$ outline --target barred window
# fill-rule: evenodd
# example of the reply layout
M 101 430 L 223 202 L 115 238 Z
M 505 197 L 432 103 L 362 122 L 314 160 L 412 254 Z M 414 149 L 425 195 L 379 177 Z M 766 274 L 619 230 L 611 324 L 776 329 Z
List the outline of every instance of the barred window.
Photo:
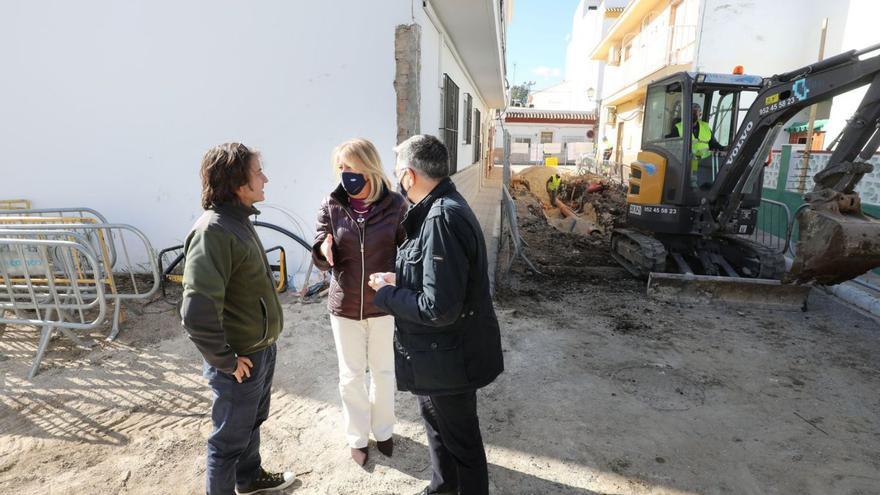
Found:
M 465 121 L 464 140 L 464 144 L 471 144 L 472 128 L 472 123 L 473 103 L 472 96 L 466 92 L 465 97 Z
M 474 120 L 473 139 L 474 149 L 473 162 L 479 162 L 481 158 L 481 114 L 479 109 L 474 109 Z
M 444 144 L 446 145 L 449 158 L 449 174 L 452 175 L 457 171 L 458 129 L 459 101 L 459 88 L 452 80 L 448 74 L 444 74 L 443 93 L 443 113 L 442 126 L 440 129 Z

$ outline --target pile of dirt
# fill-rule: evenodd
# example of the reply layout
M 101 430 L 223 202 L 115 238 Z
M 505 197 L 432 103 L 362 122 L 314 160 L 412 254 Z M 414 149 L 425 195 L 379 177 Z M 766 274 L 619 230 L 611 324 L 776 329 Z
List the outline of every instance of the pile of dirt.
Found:
M 542 204 L 549 206 L 550 202 L 546 187 L 547 180 L 553 175 L 559 173 L 564 181 L 572 176 L 568 171 L 563 171 L 555 167 L 537 166 L 532 166 L 523 169 L 512 177 L 512 185 L 515 187 L 523 187 L 530 191 Z

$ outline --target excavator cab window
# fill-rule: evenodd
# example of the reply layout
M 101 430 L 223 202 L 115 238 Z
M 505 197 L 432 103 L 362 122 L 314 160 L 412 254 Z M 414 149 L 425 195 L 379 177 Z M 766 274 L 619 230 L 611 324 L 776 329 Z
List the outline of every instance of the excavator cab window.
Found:
M 691 185 L 702 190 L 707 190 L 713 185 L 723 163 L 723 157 L 735 135 L 740 117 L 739 107 L 742 89 L 727 87 L 711 87 L 695 88 L 692 97 L 692 115 L 693 131 L 691 139 L 692 148 L 691 165 Z
M 679 163 L 684 159 L 684 139 L 675 131 L 680 125 L 682 117 L 682 86 L 680 82 L 675 82 L 670 84 L 650 87 L 647 94 L 643 131 L 643 144 L 649 144 L 656 147 L 662 148 L 669 159 L 673 159 Z

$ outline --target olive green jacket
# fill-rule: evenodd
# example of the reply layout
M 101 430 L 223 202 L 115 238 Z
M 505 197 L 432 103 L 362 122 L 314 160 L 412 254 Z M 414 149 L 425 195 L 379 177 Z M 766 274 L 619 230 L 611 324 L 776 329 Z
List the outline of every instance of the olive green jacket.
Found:
M 238 204 L 226 204 L 205 211 L 196 222 L 187 238 L 184 246 L 185 258 L 181 312 L 182 324 L 208 364 L 222 371 L 230 373 L 236 368 L 236 356 L 255 353 L 275 343 L 283 327 L 282 310 L 274 286 L 274 280 L 262 245 L 249 219 L 250 215 L 259 214 L 258 210 Z

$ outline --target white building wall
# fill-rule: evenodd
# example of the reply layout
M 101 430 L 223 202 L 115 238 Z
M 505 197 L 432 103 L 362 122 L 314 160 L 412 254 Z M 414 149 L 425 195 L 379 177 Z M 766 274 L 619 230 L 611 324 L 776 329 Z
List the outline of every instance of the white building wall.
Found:
M 523 138 L 530 139 L 531 147 L 529 156 L 521 155 L 511 156 L 512 163 L 524 163 L 528 161 L 541 161 L 542 157 L 540 147 L 542 132 L 553 132 L 553 143 L 592 142 L 594 141 L 586 136 L 589 131 L 595 132 L 594 125 L 570 124 L 546 124 L 524 123 L 505 123 L 504 127 L 510 136 L 511 143 L 515 143 L 517 138 Z M 496 128 L 497 133 L 496 142 L 500 148 L 503 142 L 500 128 Z M 559 163 L 565 161 L 563 156 Z
M 596 23 L 600 14 L 598 8 L 599 0 L 581 0 L 575 10 L 572 20 L 571 31 L 566 49 L 565 81 L 581 82 L 588 84 L 593 83 L 594 89 L 597 77 L 597 62 L 589 60 L 589 54 L 598 41 L 601 33 L 596 28 Z M 592 10 L 588 7 L 597 7 Z
M 701 15 L 701 25 L 698 31 L 698 45 L 695 67 L 696 71 L 730 73 L 736 65 L 743 65 L 747 74 L 766 76 L 781 73 L 815 62 L 818 54 L 822 17 L 829 17 L 829 23 L 826 42 L 826 54 L 839 52 L 845 24 L 848 0 L 830 2 L 826 0 L 774 0 L 772 10 L 762 3 L 749 0 L 704 0 Z
M 843 32 L 840 49 L 829 53 L 828 56 L 832 56 L 840 52 L 863 48 L 880 43 L 880 33 L 876 26 L 876 20 L 880 11 L 880 5 L 874 0 L 849 0 L 849 5 L 844 23 L 841 27 Z M 826 133 L 826 146 L 842 131 L 846 124 L 846 120 L 850 118 L 857 109 L 868 87 L 864 87 L 834 98 L 831 106 L 829 122 L 825 129 Z M 866 56 L 876 56 L 880 53 L 876 51 Z
M 584 84 L 578 84 L 572 81 L 564 81 L 560 83 L 542 90 L 536 91 L 531 94 L 529 98 L 530 106 L 537 109 L 550 110 L 590 110 L 587 104 L 586 89 L 582 87 Z
M 4 3 L 0 17 L 0 55 L 6 76 L 0 79 L 0 132 L 7 146 L 0 165 L 0 198 L 27 198 L 37 207 L 86 206 L 102 211 L 110 221 L 132 224 L 144 231 L 158 250 L 181 242 L 200 213 L 199 160 L 207 149 L 222 142 L 241 141 L 262 151 L 269 182 L 261 219 L 282 225 L 310 240 L 319 203 L 336 183 L 329 161 L 333 146 L 354 136 L 374 141 L 389 177 L 393 174 L 396 119 L 394 36 L 396 25 L 417 22 L 422 25 L 422 132 L 437 134 L 441 105 L 438 73 L 450 72 L 463 91 L 474 95 L 474 103 L 488 121 L 490 113 L 446 48 L 440 48 L 440 37 L 417 1 L 367 2 L 351 0 L 329 3 L 274 0 L 256 3 L 227 0 L 123 2 L 108 0 L 51 4 L 19 0 Z M 471 163 L 473 153 L 470 145 L 459 146 L 460 170 Z M 299 247 L 287 250 L 292 270 L 302 264 Z
M 554 132 L 554 137 L 553 142 L 561 142 L 566 140 L 570 142 L 581 141 L 585 142 L 591 140 L 587 138 L 587 132 L 593 129 L 593 125 L 552 124 L 512 123 L 504 123 L 505 127 L 512 137 L 531 137 L 533 142 L 540 143 L 540 132 Z
M 599 0 L 581 0 L 575 10 L 573 15 L 571 31 L 566 49 L 565 81 L 566 89 L 569 93 L 569 105 L 561 109 L 572 110 L 594 110 L 599 82 L 599 62 L 590 60 L 589 55 L 593 48 L 600 38 L 601 32 L 596 27 L 597 19 L 601 16 L 598 8 Z M 591 87 L 593 91 L 593 98 L 588 98 L 588 91 Z M 545 108 L 536 104 L 535 108 Z
M 158 250 L 182 241 L 200 210 L 199 164 L 204 151 L 219 143 L 239 140 L 262 151 L 269 182 L 266 189 L 267 203 L 279 205 L 300 219 L 305 236 L 311 236 L 319 202 L 335 185 L 329 162 L 332 147 L 345 139 L 362 136 L 375 142 L 388 173 L 392 172 L 396 131 L 394 79 L 394 29 L 397 24 L 410 22 L 410 2 L 366 3 L 354 0 L 337 3 L 273 1 L 254 3 L 231 0 L 124 2 L 108 0 L 45 3 L 22 0 L 4 3 L 0 32 L 0 55 L 7 77 L 0 78 L 0 133 L 7 144 L 2 163 L 1 197 L 27 197 L 35 207 L 88 206 L 103 212 L 111 221 L 130 223 L 144 230 Z M 266 208 L 266 221 L 286 221 Z M 327 26 L 321 19 L 334 19 L 332 32 Z
M 442 107 L 443 73 L 441 67 L 441 31 L 433 23 L 422 10 L 417 21 L 422 28 L 420 90 L 420 119 L 421 133 L 439 136 L 442 123 Z

